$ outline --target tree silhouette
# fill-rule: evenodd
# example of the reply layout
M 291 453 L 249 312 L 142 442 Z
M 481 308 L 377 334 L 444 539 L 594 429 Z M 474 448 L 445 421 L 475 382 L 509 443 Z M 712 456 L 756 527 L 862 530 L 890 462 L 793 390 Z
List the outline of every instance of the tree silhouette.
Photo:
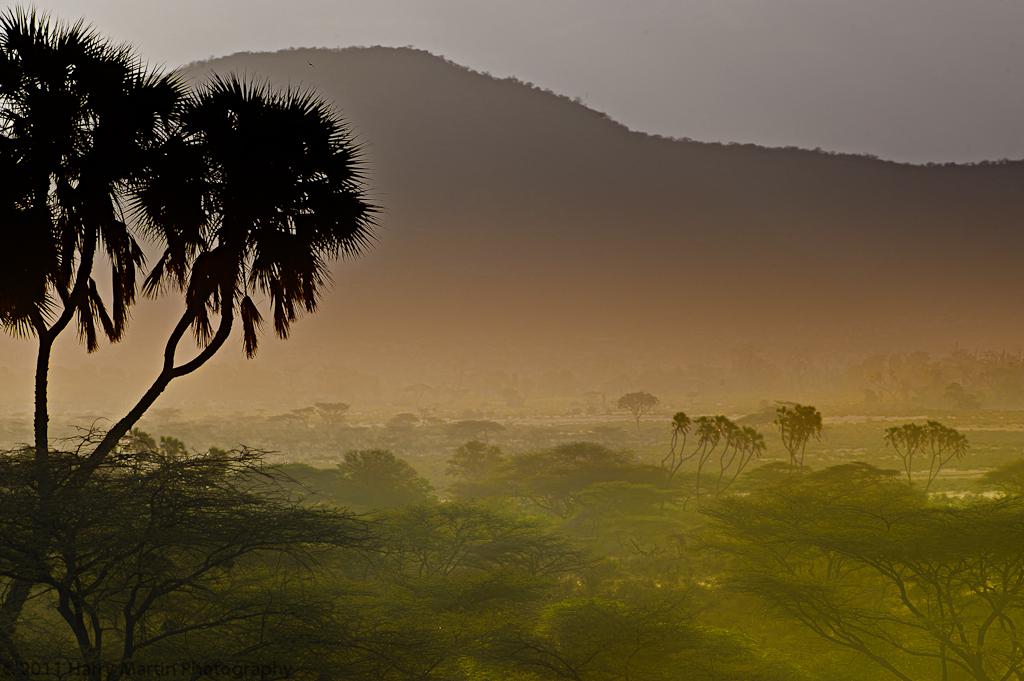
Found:
M 521 453 L 508 458 L 499 474 L 508 496 L 515 497 L 565 520 L 572 516 L 578 509 L 581 491 L 596 483 L 619 481 L 652 483 L 662 475 L 656 467 L 637 464 L 633 455 L 627 451 L 617 451 L 593 442 L 578 441 L 563 443 L 553 447 Z
M 723 439 L 727 444 L 721 455 L 721 467 L 718 485 L 720 489 L 726 470 L 731 464 L 731 459 L 727 465 L 724 457 L 729 448 L 729 434 L 743 431 L 725 416 L 700 416 L 692 422 L 684 412 L 677 412 L 672 419 L 672 435 L 669 453 L 662 459 L 661 466 L 670 483 L 684 463 L 693 459 L 696 463 L 694 493 L 698 506 L 700 501 L 703 473 L 715 450 Z M 694 448 L 688 455 L 685 451 L 686 442 L 692 428 L 696 439 Z M 745 449 L 736 476 L 748 462 Z M 763 443 L 756 448 L 758 458 L 763 448 Z
M 684 455 L 686 441 L 691 425 L 691 419 L 683 412 L 677 412 L 672 418 L 672 434 L 669 453 L 662 459 L 661 466 L 666 472 L 670 482 L 681 466 L 689 458 Z
M 782 406 L 777 409 L 774 423 L 779 429 L 780 435 L 784 446 L 790 454 L 790 466 L 803 472 L 805 450 L 810 437 L 820 438 L 822 427 L 822 416 L 814 406 L 795 404 L 792 409 Z
M 1003 464 L 985 473 L 978 482 L 983 485 L 997 488 L 1007 496 L 1024 496 L 1024 458 L 1019 458 Z
M 967 438 L 956 430 L 945 426 L 935 421 L 927 421 L 925 426 L 910 423 L 886 429 L 883 435 L 887 447 L 892 446 L 903 462 L 908 483 L 912 484 L 913 458 L 917 453 L 929 455 L 928 477 L 925 487 L 926 492 L 938 475 L 942 467 L 953 459 L 961 460 L 965 454 L 968 446 Z
M 958 409 L 966 410 L 971 409 L 978 409 L 980 406 L 977 397 L 973 394 L 967 393 L 964 387 L 961 383 L 954 382 L 947 385 L 944 392 L 944 398 Z
M 328 403 L 320 402 L 315 402 L 314 406 L 318 415 L 322 418 L 325 423 L 333 425 L 344 420 L 346 414 L 350 408 L 349 404 L 341 402 Z
M 295 409 L 290 410 L 303 424 L 308 431 L 310 420 L 316 412 L 316 408 L 312 406 Z
M 159 448 L 148 447 L 143 432 L 131 454 L 122 453 L 104 462 L 75 494 L 32 504 L 34 476 L 26 461 L 10 456 L 0 457 L 4 493 L 0 497 L 0 571 L 8 578 L 13 574 L 35 583 L 36 617 L 41 608 L 52 613 L 47 626 L 64 638 L 62 654 L 68 662 L 83 662 L 79 679 L 119 678 L 105 670 L 132 661 L 167 659 L 170 651 L 201 662 L 230 654 L 252 659 L 276 636 L 279 645 L 294 644 L 295 633 L 304 629 L 302 611 L 316 602 L 287 588 L 291 579 L 304 572 L 311 577 L 321 570 L 320 560 L 333 549 L 365 545 L 369 538 L 364 524 L 333 508 L 297 506 L 282 493 L 283 474 L 266 465 L 260 452 L 244 450 L 186 454 L 179 440 L 163 437 Z M 43 511 L 55 520 L 52 541 L 60 550 L 48 550 L 23 528 L 33 526 Z M 7 653 L 39 644 L 28 637 L 4 642 Z M 8 675 L 17 678 L 19 670 L 11 668 L 12 655 L 2 662 Z M 51 457 L 69 462 L 73 455 L 51 452 Z
M 489 444 L 489 434 L 503 431 L 506 428 L 502 425 L 493 421 L 485 420 L 464 420 L 453 423 L 448 426 L 448 434 L 451 438 L 464 440 L 471 439 L 477 439 L 482 433 L 485 444 Z
M 399 430 L 408 430 L 416 426 L 420 420 L 415 414 L 408 412 L 404 412 L 397 414 L 388 421 L 388 427 Z
M 763 437 L 756 429 L 748 426 L 739 426 L 722 414 L 714 417 L 702 416 L 691 422 L 684 412 L 678 412 L 673 419 L 673 435 L 670 453 L 662 460 L 662 468 L 667 472 L 670 482 L 683 463 L 693 459 L 696 463 L 694 494 L 699 506 L 705 470 L 718 446 L 723 445 L 719 453 L 719 469 L 712 494 L 717 497 L 725 493 L 754 459 L 759 459 L 766 448 Z M 687 455 L 684 450 L 686 439 L 692 425 L 696 441 L 694 449 Z
M 165 345 L 162 370 L 132 410 L 109 430 L 81 472 L 87 476 L 141 417 L 172 380 L 195 371 L 219 350 L 231 332 L 236 313 L 241 319 L 245 354 L 255 356 L 263 317 L 251 294 L 267 298 L 276 335 L 286 338 L 300 311 L 314 312 L 328 278 L 326 266 L 330 259 L 358 255 L 370 244 L 377 210 L 365 201 L 359 154 L 339 116 L 311 91 L 275 91 L 266 83 L 216 77 L 187 94 L 180 79 L 151 73 L 128 47 L 112 45 L 81 23 L 70 26 L 19 8 L 0 16 L 0 134 L 0 164 L 5 176 L 0 213 L 6 229 L 19 236 L 15 247 L 0 252 L 0 323 L 10 334 L 38 337 L 34 442 L 37 459 L 44 463 L 48 452 L 47 385 L 52 344 L 76 315 L 79 336 L 89 350 L 97 349 L 97 326 L 113 341 L 123 337 L 130 306 L 135 302 L 137 270 L 145 260 L 135 235 L 145 233 L 162 251 L 142 289 L 153 297 L 172 287 L 184 292 L 186 308 Z M 114 294 L 108 306 L 92 278 L 99 250 L 110 261 Z M 186 362 L 177 360 L 180 341 L 191 329 L 201 351 Z
M 110 44 L 80 22 L 69 26 L 32 10 L 14 9 L 0 15 L 0 167 L 4 179 L 0 191 L 0 216 L 5 244 L 0 251 L 0 327 L 16 336 L 38 339 L 35 390 L 34 443 L 42 484 L 47 485 L 43 471 L 48 454 L 48 371 L 53 344 L 76 316 L 78 335 L 90 353 L 98 348 L 98 330 L 115 342 L 124 336 L 130 306 L 135 302 L 137 268 L 144 263 L 143 253 L 122 212 L 131 184 L 138 179 L 149 155 L 158 144 L 184 91 L 176 78 L 147 72 L 141 60 L 125 47 Z M 109 260 L 113 296 L 105 301 L 92 275 L 100 256 Z
M 927 434 L 925 427 L 915 424 L 905 424 L 901 426 L 894 426 L 886 429 L 883 435 L 887 447 L 892 446 L 899 458 L 903 461 L 904 469 L 909 484 L 912 484 L 913 458 L 925 445 Z
M 0 177 L 0 227 L 4 244 L 0 251 L 0 327 L 9 334 L 37 339 L 33 430 L 34 488 L 44 506 L 58 484 L 50 461 L 48 391 L 50 357 L 54 343 L 77 316 L 77 333 L 90 352 L 98 348 L 98 327 L 112 342 L 122 338 L 135 296 L 137 271 L 144 258 L 121 209 L 150 152 L 157 146 L 183 92 L 176 78 L 150 73 L 129 49 L 108 43 L 81 22 L 72 25 L 54 21 L 32 10 L 12 9 L 0 16 Z M 5 589 L 0 614 L 0 646 L 15 661 L 15 626 L 32 587 L 32 580 L 16 579 Z M 97 258 L 105 256 L 110 265 L 112 297 L 105 301 L 92 277 Z M 39 524 L 25 530 L 39 546 L 47 546 L 46 514 L 40 514 Z
M 652 410 L 661 401 L 655 396 L 646 392 L 641 391 L 622 395 L 617 402 L 617 408 L 629 411 L 635 419 L 638 433 L 640 432 L 640 420 L 644 415 Z
M 850 463 L 791 479 L 745 496 L 731 496 L 705 511 L 710 520 L 704 546 L 721 552 L 730 562 L 725 587 L 760 597 L 773 611 L 800 623 L 834 647 L 856 652 L 899 679 L 1018 679 L 1024 662 L 1019 633 L 1024 622 L 1024 546 L 1018 536 L 1024 516 L 1024 498 L 973 501 L 956 507 L 928 506 L 922 492 L 890 480 L 899 472 L 879 470 L 865 463 Z
M 391 507 L 423 502 L 428 499 L 433 488 L 425 478 L 420 477 L 415 469 L 405 461 L 396 457 L 391 451 L 380 449 L 346 451 L 343 461 L 337 465 L 340 472 L 339 495 L 342 500 L 368 509 Z
M 450 489 L 455 495 L 463 498 L 486 497 L 495 489 L 503 489 L 504 485 L 498 484 L 493 479 L 506 461 L 500 447 L 473 439 L 458 447 L 446 463 L 445 474 L 456 478 Z
M 147 167 L 136 195 L 135 210 L 146 230 L 167 246 L 142 287 L 147 294 L 156 295 L 168 286 L 183 290 L 187 307 L 166 344 L 162 371 L 133 409 L 113 427 L 94 454 L 95 460 L 106 455 L 174 379 L 196 370 L 218 351 L 230 334 L 236 311 L 242 322 L 243 347 L 248 358 L 256 355 L 263 316 L 250 294 L 261 293 L 269 299 L 275 334 L 285 340 L 301 309 L 313 313 L 328 281 L 327 260 L 357 256 L 371 242 L 376 209 L 364 201 L 358 149 L 353 146 L 341 119 L 327 104 L 308 91 L 274 91 L 268 84 L 216 76 L 186 99 L 180 114 L 181 124 L 163 146 L 163 152 Z M 183 336 L 190 328 L 201 350 L 192 360 L 177 365 L 176 353 Z M 215 330 L 213 316 L 220 315 Z
M 46 514 L 79 492 L 103 463 L 119 454 L 122 441 L 172 380 L 196 371 L 222 347 L 239 315 L 246 354 L 253 357 L 263 316 L 250 294 L 268 300 L 276 334 L 284 339 L 300 311 L 314 312 L 328 279 L 326 264 L 333 258 L 358 255 L 371 241 L 377 210 L 366 202 L 358 153 L 337 113 L 309 91 L 275 92 L 267 84 L 215 77 L 189 94 L 180 79 L 151 72 L 129 47 L 111 44 L 82 23 L 65 24 L 31 10 L 13 9 L 0 15 L 0 222 L 4 243 L 0 251 L 0 327 L 9 334 L 37 339 L 33 448 L 35 479 L 28 505 L 43 509 L 23 531 L 43 553 L 57 540 L 55 519 Z M 52 345 L 76 318 L 79 338 L 89 351 L 97 350 L 100 331 L 112 342 L 123 338 L 145 256 L 137 240 L 143 235 L 162 252 L 142 287 L 152 297 L 174 288 L 184 293 L 185 309 L 166 342 L 160 373 L 132 409 L 99 439 L 91 432 L 71 458 L 51 451 L 48 428 L 48 378 Z M 29 571 L 12 570 L 19 575 L 0 593 L 0 658 L 15 659 L 15 626 L 34 583 Z M 93 272 L 104 257 L 110 266 L 111 296 L 103 297 Z M 200 349 L 188 360 L 179 359 L 179 344 L 190 329 Z
M 729 422 L 732 426 L 726 433 L 726 446 L 723 450 L 720 459 L 720 470 L 715 490 L 715 497 L 722 495 L 736 480 L 753 459 L 759 459 L 766 448 L 763 435 L 753 428 L 748 426 L 741 427 Z M 732 453 L 727 459 L 726 455 L 731 447 Z

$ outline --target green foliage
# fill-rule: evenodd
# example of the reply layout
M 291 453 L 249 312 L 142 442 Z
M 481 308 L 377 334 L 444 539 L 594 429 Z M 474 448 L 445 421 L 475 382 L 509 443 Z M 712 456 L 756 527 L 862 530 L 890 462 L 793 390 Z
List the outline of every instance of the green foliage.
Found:
M 791 617 L 832 644 L 856 652 L 900 679 L 946 678 L 947 672 L 973 679 L 1005 678 L 1020 672 L 1024 659 L 1019 632 L 1024 624 L 1024 504 L 1019 497 L 977 502 L 960 508 L 927 507 L 921 492 L 893 482 L 894 471 L 881 471 L 865 464 L 852 464 L 807 475 L 745 497 L 728 497 L 706 511 L 712 522 L 705 544 L 732 558 L 722 585 L 761 597 L 779 614 Z
M 414 468 L 388 450 L 370 449 L 345 452 L 344 461 L 337 466 L 341 476 L 336 489 L 337 498 L 340 502 L 367 509 L 384 508 L 419 503 L 429 498 L 433 489 L 427 480 L 419 476 Z
M 604 596 L 634 601 L 655 597 L 667 590 L 684 589 L 692 585 L 694 566 L 686 548 L 688 535 L 699 521 L 699 515 L 679 511 L 685 500 L 680 488 L 617 481 L 592 484 L 580 494 L 581 511 L 565 525 L 565 530 L 608 560 L 591 577 L 591 590 Z
M 564 535 L 546 530 L 538 521 L 530 519 L 515 519 L 485 508 L 462 502 L 440 504 L 432 503 L 391 510 L 376 517 L 384 544 L 390 548 L 377 558 L 372 558 L 376 572 L 413 574 L 420 577 L 436 577 L 459 573 L 482 572 L 521 574 L 537 577 L 553 577 L 581 571 L 593 562 L 593 558 Z
M 0 472 L 5 483 L 0 493 L 0 570 L 8 595 L 21 583 L 33 585 L 28 617 L 50 616 L 61 658 L 92 665 L 119 665 L 126 660 L 191 660 L 199 664 L 226 659 L 256 663 L 261 658 L 252 652 L 285 644 L 283 637 L 311 636 L 296 611 L 318 607 L 297 584 L 312 580 L 331 551 L 367 544 L 366 525 L 334 509 L 298 507 L 280 494 L 274 471 L 263 468 L 261 453 L 246 450 L 185 456 L 159 449 L 126 456 L 97 468 L 85 484 L 58 498 L 40 496 L 34 487 L 35 463 L 17 454 L 0 457 Z M 47 653 L 45 639 L 6 638 L 2 652 L 9 662 Z M 51 458 L 51 473 L 57 481 L 71 479 L 84 460 L 70 453 Z
M 776 654 L 760 649 L 746 637 L 730 632 L 700 626 L 695 623 L 696 613 L 684 597 L 663 597 L 646 603 L 630 604 L 611 600 L 592 598 L 566 600 L 546 607 L 533 627 L 508 633 L 499 644 L 498 652 L 512 662 L 512 667 L 533 673 L 539 679 L 571 679 L 579 681 L 610 681 L 620 679 L 668 680 L 683 678 L 704 681 L 738 681 L 752 679 L 800 679 L 800 673 Z
M 450 489 L 458 498 L 481 498 L 493 495 L 495 491 L 494 478 L 499 475 L 502 467 L 507 462 L 499 446 L 485 444 L 474 439 L 461 445 L 447 461 L 446 475 L 456 478 Z
M 337 468 L 267 467 L 259 451 L 191 450 L 178 437 L 154 437 L 134 426 L 172 380 L 202 367 L 240 324 L 243 351 L 254 356 L 265 317 L 283 339 L 303 311 L 314 312 L 328 283 L 328 260 L 358 255 L 370 241 L 378 209 L 366 202 L 360 155 L 337 113 L 308 90 L 278 91 L 260 81 L 217 77 L 188 91 L 180 79 L 151 72 L 132 52 L 86 29 L 15 8 L 0 17 L 0 225 L 16 237 L 0 254 L 0 326 L 9 333 L 38 340 L 33 446 L 0 456 L 0 664 L 12 678 L 25 678 L 21 663 L 38 658 L 88 664 L 90 680 L 117 679 L 119 663 L 290 665 L 275 678 L 384 681 L 802 679 L 801 670 L 747 634 L 771 638 L 795 621 L 826 643 L 865 658 L 900 678 L 1007 678 L 1024 676 L 1023 465 L 1017 460 L 987 473 L 981 482 L 1004 490 L 1004 499 L 941 505 L 924 494 L 945 464 L 963 457 L 967 438 L 935 421 L 886 430 L 910 481 L 915 457 L 932 457 L 924 491 L 896 482 L 897 473 L 856 462 L 794 477 L 778 463 L 747 470 L 766 450 L 758 416 L 735 422 L 723 416 L 673 415 L 670 447 L 659 467 L 598 443 L 563 441 L 570 430 L 536 432 L 475 418 L 436 428 L 429 408 L 396 416 L 385 430 L 327 427 L 341 423 L 350 405 L 322 402 L 240 427 L 246 438 L 269 421 L 298 425 L 285 435 L 292 440 L 326 432 L 330 454 L 349 449 Z M 55 451 L 48 437 L 48 370 L 52 345 L 73 321 L 86 349 L 123 337 L 144 261 L 138 240 L 144 233 L 159 254 L 142 287 L 149 296 L 180 290 L 185 311 L 172 327 L 158 379 L 109 433 L 86 432 L 74 452 Z M 971 410 L 984 398 L 1020 403 L 1021 357 L 954 351 L 941 367 L 918 355 L 872 368 L 871 381 L 883 401 L 940 400 Z M 382 444 L 432 439 L 446 447 L 463 442 L 447 462 L 454 496 L 487 498 L 490 506 L 434 500 L 429 482 Z M 797 404 L 774 413 L 792 467 L 802 466 L 808 441 L 821 436 L 821 414 Z M 833 679 L 843 659 L 826 656 L 788 629 L 777 639 Z M 616 401 L 637 422 L 659 404 L 658 397 L 639 391 Z M 756 623 L 750 597 L 765 600 L 783 618 Z M 177 348 L 190 331 L 201 349 L 192 359 L 177 362 Z M 94 265 L 105 257 L 110 269 L 108 297 L 95 282 Z M 496 393 L 509 405 L 523 407 L 516 388 Z M 420 384 L 407 388 L 417 402 L 433 388 Z M 332 507 L 346 505 L 373 513 L 359 518 Z M 717 552 L 695 552 L 694 535 Z M 500 432 L 506 453 L 488 441 Z M 626 440 L 597 425 L 610 442 Z
M 323 469 L 305 464 L 283 464 L 278 469 L 282 475 L 281 483 L 282 487 L 290 492 L 294 498 L 307 503 L 324 503 L 337 506 L 344 505 L 339 496 L 341 472 L 337 468 Z
M 556 678 L 605 680 L 634 677 L 653 680 L 673 678 L 676 674 L 671 656 L 677 649 L 694 646 L 693 630 L 689 627 L 691 616 L 678 601 L 666 601 L 650 605 L 629 606 L 620 602 L 589 598 L 564 601 L 547 607 L 532 630 L 519 632 L 505 642 L 506 654 L 520 666 L 536 673 L 542 678 Z
M 656 467 L 637 464 L 633 456 L 627 452 L 613 450 L 597 443 L 581 441 L 561 444 L 555 447 L 511 456 L 501 475 L 509 495 L 546 511 L 565 520 L 576 512 L 581 491 L 595 483 L 616 481 L 651 482 L 661 478 L 662 474 Z
M 476 440 L 467 442 L 459 447 L 448 461 L 447 474 L 467 481 L 480 481 L 494 474 L 505 460 L 500 447 L 489 445 Z
M 560 585 L 571 584 L 595 559 L 563 535 L 549 530 L 535 520 L 513 518 L 467 503 L 432 503 L 378 512 L 369 520 L 379 533 L 377 550 L 352 554 L 339 569 L 351 579 L 338 605 L 345 614 L 331 630 L 341 633 L 332 652 L 347 677 L 364 679 L 461 679 L 471 670 L 473 678 L 487 678 L 487 674 L 505 665 L 495 657 L 496 643 L 508 632 L 525 628 Z
M 984 486 L 998 489 L 1008 496 L 1024 496 L 1024 457 L 1006 463 L 985 473 L 978 483 Z

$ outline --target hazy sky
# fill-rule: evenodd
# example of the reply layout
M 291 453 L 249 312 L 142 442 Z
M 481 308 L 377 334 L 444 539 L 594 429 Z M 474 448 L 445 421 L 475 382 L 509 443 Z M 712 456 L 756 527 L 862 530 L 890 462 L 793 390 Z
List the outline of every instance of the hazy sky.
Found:
M 84 17 L 110 36 L 132 42 L 147 58 L 171 66 L 239 51 L 269 51 L 292 47 L 342 47 L 356 45 L 416 46 L 478 70 L 519 78 L 574 97 L 635 129 L 672 136 L 867 153 L 912 162 L 1024 158 L 1024 0 L 602 0 L 175 0 L 50 0 L 39 5 L 63 17 Z

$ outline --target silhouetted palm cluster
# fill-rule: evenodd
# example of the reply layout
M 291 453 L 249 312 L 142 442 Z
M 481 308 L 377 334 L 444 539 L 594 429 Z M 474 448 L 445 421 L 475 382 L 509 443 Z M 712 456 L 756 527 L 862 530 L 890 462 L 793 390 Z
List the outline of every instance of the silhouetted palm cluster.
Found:
M 34 427 L 36 456 L 45 459 L 49 450 L 47 388 L 51 345 L 76 316 L 79 336 L 90 352 L 97 349 L 100 330 L 113 342 L 122 339 L 137 290 L 137 274 L 146 261 L 139 239 L 146 239 L 161 253 L 141 288 L 152 297 L 171 287 L 184 292 L 186 308 L 167 340 L 162 370 L 145 395 L 96 449 L 92 466 L 110 452 L 172 380 L 202 367 L 228 339 L 237 313 L 241 318 L 245 353 L 254 357 L 264 316 L 259 303 L 268 305 L 276 334 L 284 339 L 301 310 L 314 311 L 328 279 L 327 261 L 360 253 L 371 242 L 377 209 L 366 201 L 359 152 L 339 115 L 311 91 L 276 91 L 264 82 L 217 76 L 190 90 L 179 76 L 152 72 L 128 46 L 112 44 L 85 25 L 58 22 L 33 10 L 13 9 L 0 16 L 0 234 L 0 327 L 10 333 L 38 338 Z M 176 361 L 177 346 L 190 328 L 202 350 L 188 361 Z M 92 274 L 104 256 L 110 267 L 110 294 L 105 297 Z
M 125 223 L 121 204 L 127 188 L 138 180 L 148 152 L 156 146 L 184 93 L 172 77 L 149 74 L 126 47 L 110 45 L 80 23 L 72 26 L 51 23 L 46 17 L 18 10 L 0 18 L 0 161 L 3 167 L 2 203 L 4 238 L 0 315 L 3 325 L 22 335 L 43 334 L 64 326 L 77 312 L 79 331 L 91 351 L 96 348 L 96 321 L 113 341 L 122 336 L 128 308 L 134 300 L 136 268 L 143 263 L 143 255 Z M 110 260 L 113 284 L 112 320 L 90 274 L 99 247 Z
M 0 604 L 0 667 L 15 678 L 25 678 L 19 644 L 25 606 L 59 582 L 86 586 L 81 592 L 61 592 L 59 598 L 73 632 L 92 679 L 99 679 L 103 624 L 93 596 L 110 590 L 80 571 L 99 553 L 120 556 L 113 574 L 135 560 L 117 547 L 130 521 L 145 516 L 136 508 L 119 518 L 93 501 L 127 499 L 132 470 L 149 468 L 154 451 L 172 465 L 189 460 L 182 442 L 170 437 L 140 448 L 136 423 L 172 380 L 196 370 L 214 355 L 229 337 L 236 313 L 241 317 L 244 349 L 249 357 L 256 353 L 265 300 L 277 335 L 284 338 L 301 310 L 314 311 L 328 279 L 327 261 L 360 253 L 371 241 L 377 209 L 366 201 L 359 155 L 340 117 L 311 91 L 276 91 L 263 82 L 216 76 L 192 89 L 177 75 L 152 72 L 126 45 L 114 45 L 82 23 L 65 24 L 33 10 L 12 9 L 0 17 L 0 329 L 38 340 L 35 385 L 34 446 L 0 454 L 5 469 L 3 503 L 16 503 L 26 515 L 3 514 Z M 151 297 L 171 288 L 184 292 L 186 307 L 166 342 L 160 373 L 134 407 L 106 432 L 89 431 L 72 453 L 53 449 L 48 434 L 48 374 L 53 342 L 76 319 L 79 339 L 93 352 L 101 332 L 114 342 L 123 337 L 146 262 L 142 242 L 161 253 L 141 287 Z M 89 514 L 75 500 L 99 512 L 102 526 L 92 546 L 74 524 Z M 256 515 L 241 513 L 239 525 L 253 530 L 254 546 L 279 533 L 260 526 Z M 227 459 L 204 470 L 217 474 L 199 487 L 211 491 L 226 490 Z M 126 660 L 142 620 L 124 607 Z M 190 359 L 176 360 L 178 346 L 190 328 L 200 348 Z M 160 497 L 159 485 L 140 478 L 141 500 Z M 157 574 L 149 557 L 128 571 L 148 579 Z M 199 546 L 197 532 L 190 532 L 172 564 Z M 270 498 L 241 486 L 235 498 L 260 504 Z M 200 560 L 200 564 L 231 569 L 233 557 Z M 349 525 L 347 518 L 334 513 L 327 523 L 337 530 Z M 156 524 L 143 521 L 142 542 L 153 538 Z M 93 274 L 105 262 L 111 272 L 108 283 Z M 274 512 L 290 513 L 293 505 L 281 501 Z M 293 545 L 305 552 L 306 536 Z M 191 515 L 176 509 L 168 517 Z
M 257 301 L 266 297 L 277 336 L 285 337 L 300 310 L 314 311 L 327 279 L 326 262 L 333 257 L 357 255 L 371 240 L 375 209 L 365 201 L 358 154 L 339 116 L 310 91 L 275 91 L 266 83 L 220 76 L 189 90 L 177 75 L 153 73 L 127 46 L 111 44 L 82 23 L 66 25 L 32 11 L 16 9 L 0 17 L 0 162 L 4 179 L 0 208 L 6 246 L 0 254 L 0 324 L 18 335 L 55 336 L 77 314 L 79 335 L 91 351 L 97 348 L 98 329 L 113 341 L 121 339 L 135 295 L 137 270 L 146 262 L 137 239 L 145 235 L 163 249 L 142 290 L 156 296 L 167 284 L 185 291 L 188 308 L 180 330 L 191 328 L 200 344 L 223 343 L 236 311 L 241 316 L 246 354 L 255 355 L 262 317 Z M 111 269 L 112 296 L 105 300 L 91 274 L 98 253 L 106 256 Z

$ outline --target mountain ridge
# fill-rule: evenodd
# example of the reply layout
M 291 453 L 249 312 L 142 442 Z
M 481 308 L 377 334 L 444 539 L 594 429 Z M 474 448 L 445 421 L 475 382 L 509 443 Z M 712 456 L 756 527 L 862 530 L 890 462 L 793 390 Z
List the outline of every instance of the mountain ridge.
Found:
M 668 138 L 632 130 L 584 104 L 512 78 L 499 79 L 412 48 L 376 48 L 245 53 L 190 65 L 186 76 L 198 81 L 208 72 L 253 74 L 281 87 L 311 87 L 343 111 L 363 149 L 373 199 L 382 205 L 384 226 L 371 253 L 331 268 L 336 287 L 322 302 L 318 313 L 298 322 L 289 341 L 261 343 L 259 365 L 324 372 L 328 366 L 380 377 L 386 385 L 447 382 L 464 370 L 525 376 L 567 366 L 577 373 L 622 373 L 623 367 L 727 364 L 736 353 L 754 351 L 777 361 L 799 356 L 834 365 L 871 354 L 920 350 L 943 353 L 953 346 L 1015 351 L 1024 339 L 1024 228 L 1024 161 L 1002 160 L 970 164 L 909 164 L 862 155 Z M 99 360 L 149 368 L 159 361 L 160 333 L 171 302 L 139 305 L 126 343 L 102 351 Z M 203 378 L 197 375 L 192 387 L 172 389 L 201 401 Z M 240 343 L 231 342 L 217 362 L 238 362 Z M 311 396 L 324 401 L 347 401 L 341 389 Z
M 1002 345 L 1023 328 L 1006 304 L 1020 300 L 1024 282 L 1016 263 L 1024 247 L 1019 217 L 1024 213 L 1024 161 L 1003 160 L 972 164 L 907 164 L 866 155 L 667 138 L 633 130 L 571 97 L 544 90 L 516 78 L 498 78 L 414 48 L 373 48 L 302 49 L 271 53 L 249 53 L 192 65 L 191 73 L 241 71 L 287 85 L 311 86 L 336 103 L 364 142 L 373 182 L 389 215 L 377 254 L 338 270 L 354 294 L 386 309 L 397 304 L 386 296 L 421 298 L 412 308 L 426 307 L 466 286 L 544 328 L 574 329 L 597 335 L 622 331 L 614 319 L 642 317 L 638 329 L 660 327 L 657 304 L 635 303 L 608 290 L 636 286 L 668 296 L 708 297 L 690 304 L 697 316 L 721 310 L 726 301 L 747 301 L 748 312 L 763 322 L 770 304 L 781 316 L 768 332 L 751 336 L 782 339 L 803 307 L 785 301 L 814 289 L 823 328 L 863 314 L 879 323 L 905 326 L 905 344 L 935 344 L 929 333 L 911 330 L 947 312 L 940 299 L 965 318 L 986 307 L 1004 310 L 986 324 L 1002 331 L 990 335 L 963 325 L 940 340 Z M 605 311 L 608 324 L 576 318 L 557 308 L 581 307 Z M 456 323 L 450 311 L 435 323 L 411 309 L 425 330 Z M 357 280 L 368 275 L 381 295 L 371 295 Z M 601 293 L 574 297 L 566 292 L 590 288 Z M 382 270 L 407 271 L 409 277 L 381 276 Z M 744 330 L 727 323 L 729 334 L 742 338 Z M 520 297 L 508 294 L 514 280 L 523 291 Z M 729 272 L 717 260 L 728 252 Z M 486 321 L 516 333 L 492 317 Z
M 776 151 L 799 151 L 830 156 L 846 156 L 905 166 L 926 167 L 964 167 L 996 165 L 1018 162 L 1024 159 L 1001 158 L 962 162 L 953 161 L 916 163 L 880 157 L 876 154 L 838 151 L 819 147 L 811 148 L 792 145 L 780 146 L 771 146 L 739 141 L 714 141 L 660 134 L 632 128 L 607 113 L 590 107 L 582 97 L 564 94 L 514 76 L 498 76 L 455 61 L 443 55 L 409 45 L 400 47 L 387 46 L 378 44 L 340 47 L 295 47 L 272 51 L 242 51 L 202 60 L 195 60 L 174 70 L 187 73 L 208 64 L 223 61 L 295 53 L 340 53 L 373 51 L 377 50 L 407 52 L 439 61 L 449 67 L 477 76 L 484 76 L 492 80 L 519 85 L 581 107 L 598 117 L 612 123 L 626 131 L 661 140 L 727 147 L 735 146 Z

